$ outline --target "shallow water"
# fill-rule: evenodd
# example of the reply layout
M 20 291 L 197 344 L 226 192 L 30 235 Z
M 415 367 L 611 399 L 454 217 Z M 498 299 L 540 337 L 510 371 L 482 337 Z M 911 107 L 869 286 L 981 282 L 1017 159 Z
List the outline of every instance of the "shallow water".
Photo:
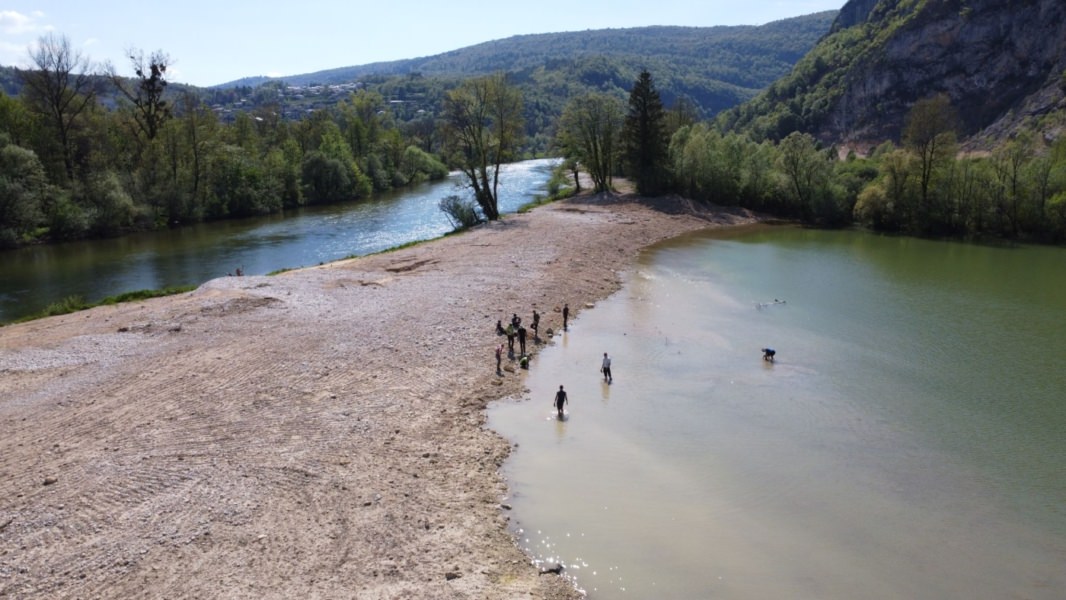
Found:
M 1061 598 L 1066 585 L 1066 380 L 1058 361 L 1066 349 L 1066 251 L 1054 248 L 995 248 L 840 232 L 758 228 L 714 236 L 690 236 L 648 253 L 619 293 L 573 320 L 570 330 L 538 356 L 527 378 L 528 398 L 494 405 L 489 424 L 519 446 L 506 465 L 519 538 L 530 554 L 545 563 L 563 562 L 570 577 L 593 598 L 1008 598 Z M 571 399 L 569 420 L 555 420 L 550 402 L 559 384 L 565 384 Z M 607 386 L 597 372 L 604 350 L 613 356 L 614 383 Z M 770 345 L 779 351 L 774 364 L 762 361 L 760 348 Z

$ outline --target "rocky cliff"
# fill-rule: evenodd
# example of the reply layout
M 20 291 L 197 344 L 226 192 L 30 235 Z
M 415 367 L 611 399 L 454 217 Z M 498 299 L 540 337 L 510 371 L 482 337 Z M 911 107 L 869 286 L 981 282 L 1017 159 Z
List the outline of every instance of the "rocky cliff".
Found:
M 1061 0 L 987 0 L 949 1 L 926 1 L 880 46 L 853 67 L 839 101 L 828 111 L 826 119 L 817 132 L 820 136 L 862 142 L 897 137 L 907 111 L 916 100 L 939 93 L 946 93 L 959 113 L 963 137 L 987 138 L 992 131 L 1008 133 L 1026 116 L 1038 116 L 1062 107 L 1062 79 L 1066 64 L 1066 4 Z M 869 17 L 886 16 L 875 7 Z M 899 4 L 882 0 L 878 5 Z
M 1066 102 L 1066 3 L 1061 0 L 851 0 L 842 8 L 832 30 L 793 71 L 754 102 L 759 111 L 746 107 L 735 114 L 738 127 L 750 126 L 771 137 L 780 137 L 792 128 L 811 132 L 824 141 L 868 148 L 885 140 L 898 140 L 908 110 L 918 100 L 942 93 L 947 94 L 960 115 L 960 136 L 972 147 L 990 146 L 1023 126 L 1037 129 L 1047 137 L 1062 136 Z

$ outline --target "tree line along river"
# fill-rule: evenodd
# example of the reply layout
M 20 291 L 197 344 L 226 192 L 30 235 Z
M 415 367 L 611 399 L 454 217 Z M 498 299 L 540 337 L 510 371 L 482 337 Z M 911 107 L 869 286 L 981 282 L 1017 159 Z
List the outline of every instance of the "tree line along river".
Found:
M 314 265 L 356 255 L 370 254 L 410 242 L 440 237 L 453 228 L 437 205 L 443 197 L 461 192 L 461 175 L 453 174 L 443 181 L 421 184 L 354 203 L 310 207 L 261 218 L 206 223 L 169 230 L 136 234 L 118 238 L 42 245 L 0 252 L 0 324 L 37 312 L 68 297 L 77 295 L 90 302 L 131 291 L 193 285 L 240 271 L 247 275 L 260 275 L 279 270 Z M 500 212 L 511 212 L 545 194 L 556 159 L 540 159 L 504 165 L 499 192 Z

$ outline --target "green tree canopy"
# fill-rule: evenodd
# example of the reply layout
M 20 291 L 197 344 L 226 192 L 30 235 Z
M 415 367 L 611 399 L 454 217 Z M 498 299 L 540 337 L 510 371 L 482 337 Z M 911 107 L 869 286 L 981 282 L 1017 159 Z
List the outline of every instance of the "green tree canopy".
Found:
M 576 159 L 590 175 L 597 193 L 611 190 L 611 182 L 618 155 L 618 139 L 623 119 L 622 104 L 615 98 L 605 94 L 591 93 L 572 100 L 563 112 L 558 129 L 558 141 L 566 158 Z

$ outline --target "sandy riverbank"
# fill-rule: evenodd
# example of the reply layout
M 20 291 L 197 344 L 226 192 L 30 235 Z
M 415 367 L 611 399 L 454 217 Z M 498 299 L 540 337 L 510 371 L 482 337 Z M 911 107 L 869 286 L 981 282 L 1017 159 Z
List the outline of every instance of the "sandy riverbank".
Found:
M 693 212 L 689 204 L 675 199 L 644 203 L 631 196 L 584 196 L 403 250 L 267 277 L 233 277 L 214 280 L 189 294 L 115 306 L 0 328 L 0 598 L 567 598 L 574 594 L 563 578 L 538 573 L 512 541 L 500 503 L 507 491 L 497 469 L 508 453 L 508 443 L 484 427 L 487 402 L 523 393 L 522 371 L 495 375 L 495 322 L 517 312 L 527 323 L 534 308 L 542 313 L 542 330 L 560 327 L 563 302 L 576 313 L 618 289 L 619 275 L 646 245 L 699 228 L 751 221 L 747 215 Z

